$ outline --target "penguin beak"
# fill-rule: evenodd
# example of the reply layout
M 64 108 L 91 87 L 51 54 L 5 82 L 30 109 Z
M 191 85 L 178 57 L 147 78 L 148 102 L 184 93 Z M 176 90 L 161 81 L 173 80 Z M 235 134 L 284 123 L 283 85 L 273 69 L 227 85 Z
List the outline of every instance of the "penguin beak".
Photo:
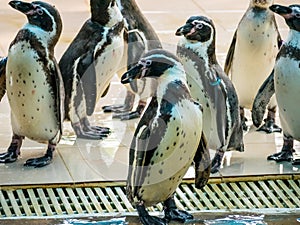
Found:
M 7 61 L 7 57 L 6 57 L 0 60 L 0 77 L 5 73 Z
M 176 33 L 175 34 L 176 36 L 180 36 L 189 34 L 191 32 L 192 28 L 193 28 L 191 24 L 185 24 L 185 25 L 177 29 Z
M 141 76 L 142 71 L 141 70 L 142 66 L 138 64 L 137 65 L 128 70 L 125 74 L 122 75 L 121 79 L 121 83 L 124 84 L 132 83 L 134 79 L 139 79 Z M 133 85 L 134 87 L 134 82 Z M 133 86 L 132 88 L 134 88 Z M 134 89 L 133 91 L 135 91 Z
M 20 1 L 10 1 L 9 4 L 11 7 L 25 14 L 26 15 L 31 15 L 34 11 L 35 10 L 34 6 L 30 3 L 28 3 Z
M 271 11 L 280 15 L 286 19 L 288 19 L 292 17 L 292 13 L 293 13 L 292 9 L 288 7 L 274 4 L 275 5 L 273 5 L 269 7 Z

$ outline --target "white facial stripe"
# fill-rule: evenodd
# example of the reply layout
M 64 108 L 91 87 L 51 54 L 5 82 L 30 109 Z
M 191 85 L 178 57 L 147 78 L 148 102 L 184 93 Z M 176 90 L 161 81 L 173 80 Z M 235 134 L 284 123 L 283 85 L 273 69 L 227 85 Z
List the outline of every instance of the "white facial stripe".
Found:
M 155 61 L 151 59 L 155 58 L 164 58 L 172 62 L 177 66 L 184 71 L 182 64 L 174 59 L 166 56 L 162 54 L 156 54 L 149 56 L 144 59 L 150 59 L 151 61 Z

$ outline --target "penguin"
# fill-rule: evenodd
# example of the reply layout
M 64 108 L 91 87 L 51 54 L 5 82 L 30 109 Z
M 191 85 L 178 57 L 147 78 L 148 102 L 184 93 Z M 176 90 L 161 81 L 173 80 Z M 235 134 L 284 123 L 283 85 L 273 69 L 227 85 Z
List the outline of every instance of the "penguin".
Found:
M 7 57 L 0 57 L 0 101 L 1 101 L 6 92 L 6 78 L 5 73 L 6 69 Z
M 124 20 L 115 0 L 90 0 L 91 18 L 85 22 L 76 36 L 64 53 L 59 62 L 59 66 L 63 77 L 65 89 L 65 108 L 66 120 L 70 120 L 73 128 L 78 138 L 91 139 L 101 139 L 106 138 L 109 132 L 109 128 L 96 126 L 91 126 L 88 119 L 94 112 L 97 101 L 107 93 L 111 79 L 120 68 L 120 64 L 123 56 L 124 48 Z
M 137 4 L 135 0 L 117 0 L 118 5 L 125 20 L 125 24 L 127 32 L 127 37 L 125 40 L 127 48 L 126 52 L 127 60 L 125 56 L 125 58 L 127 69 L 130 69 L 131 65 L 136 63 L 141 57 L 144 53 L 150 50 L 155 49 L 162 48 L 159 38 L 151 25 L 142 13 Z M 127 91 L 125 99 L 124 104 L 120 105 L 104 106 L 103 108 L 104 112 L 114 112 L 113 118 L 118 118 L 122 120 L 128 120 L 132 119 L 139 118 L 143 111 L 146 105 L 146 101 L 149 96 L 149 85 L 151 88 L 151 84 L 146 84 L 141 81 L 134 81 L 130 84 L 131 88 L 127 86 Z M 139 101 L 136 110 L 133 110 L 134 100 L 135 102 L 135 97 L 139 97 Z
M 289 28 L 289 31 L 287 39 L 283 44 L 277 56 L 273 72 L 265 81 L 259 90 L 255 98 L 252 109 L 252 117 L 254 125 L 258 126 L 261 124 L 264 113 L 269 102 L 272 96 L 275 94 L 279 111 L 279 116 L 283 132 L 283 146 L 280 152 L 271 155 L 266 158 L 269 160 L 273 160 L 277 162 L 288 161 L 293 161 L 293 151 L 294 153 L 293 144 L 294 140 L 300 141 L 300 118 L 299 120 L 300 109 L 297 103 L 300 92 L 299 86 L 300 80 L 300 23 L 300 5 L 291 5 L 287 7 L 280 5 L 271 5 L 270 9 L 284 18 Z M 292 162 L 295 165 L 300 165 L 300 160 L 297 159 Z
M 212 20 L 204 16 L 191 16 L 182 27 L 178 28 L 176 32 L 176 36 L 182 36 L 177 45 L 177 54 L 184 66 L 187 76 L 187 81 L 192 97 L 203 105 L 203 129 L 208 141 L 209 148 L 217 150 L 212 162 L 212 166 L 211 173 L 219 172 L 225 151 L 231 150 L 244 151 L 243 136 L 242 128 L 239 113 L 239 101 L 233 84 L 224 72 L 218 63 L 215 52 L 215 41 L 216 31 Z
M 53 160 L 53 153 L 62 135 L 62 127 L 64 94 L 62 78 L 56 61 L 54 55 L 54 48 L 58 41 L 62 30 L 62 23 L 60 15 L 55 7 L 45 2 L 37 1 L 30 3 L 19 1 L 10 1 L 9 5 L 27 16 L 28 21 L 18 33 L 10 45 L 6 65 L 6 89 L 9 103 L 11 110 L 11 122 L 13 134 L 11 142 L 7 152 L 0 154 L 0 163 L 11 163 L 16 161 L 19 155 L 23 139 L 26 137 L 35 141 L 48 144 L 47 150 L 45 155 L 39 158 L 28 159 L 24 165 L 34 167 L 42 167 L 48 165 Z
M 243 125 L 243 130 L 245 131 L 249 130 L 246 124 L 247 119 L 245 115 L 244 109 L 251 109 L 255 96 L 260 86 L 267 77 L 271 74 L 279 48 L 281 44 L 281 38 L 277 26 L 274 13 L 269 10 L 269 6 L 273 4 L 273 0 L 250 0 L 249 6 L 239 23 L 234 35 L 226 57 L 224 69 L 225 73 L 230 75 L 232 81 L 235 86 L 240 102 L 240 114 Z M 281 132 L 281 128 L 275 124 L 276 106 L 276 102 L 273 98 L 268 107 L 268 114 L 265 123 L 257 130 L 268 133 L 277 132 Z
M 149 104 L 141 118 L 134 133 L 130 148 L 129 159 L 129 165 L 127 181 L 127 195 L 129 200 L 135 205 L 141 222 L 146 225 L 163 224 L 170 220 L 176 220 L 182 222 L 194 218 L 191 214 L 177 209 L 173 196 L 176 189 L 190 166 L 194 159 L 196 174 L 195 184 L 197 188 L 202 188 L 207 183 L 210 173 L 210 163 L 209 152 L 206 146 L 205 138 L 202 134 L 202 109 L 201 105 L 192 99 L 186 81 L 186 75 L 183 67 L 178 58 L 173 54 L 165 50 L 157 49 L 148 52 L 128 71 L 122 76 L 121 81 L 124 84 L 131 82 L 134 79 L 154 79 L 156 84 Z M 166 218 L 161 218 L 150 216 L 145 207 L 154 205 L 162 201 L 165 207 L 164 212 Z

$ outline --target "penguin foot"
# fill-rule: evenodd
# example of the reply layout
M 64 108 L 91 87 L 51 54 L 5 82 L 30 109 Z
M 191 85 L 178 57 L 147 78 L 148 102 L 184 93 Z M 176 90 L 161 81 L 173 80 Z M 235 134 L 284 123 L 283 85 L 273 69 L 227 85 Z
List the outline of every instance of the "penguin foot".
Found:
M 0 163 L 12 163 L 16 161 L 18 157 L 18 153 L 17 155 L 16 152 L 12 152 L 8 151 L 9 152 L 1 153 L 0 156 Z
M 150 216 L 148 212 L 146 210 L 144 206 L 145 205 L 137 205 L 137 209 L 139 216 L 140 222 L 144 225 L 167 225 L 167 221 L 163 218 L 156 217 L 154 216 Z
M 182 210 L 180 210 L 176 208 L 171 208 L 173 209 L 165 209 L 165 219 L 168 221 L 176 221 L 181 223 L 185 223 L 186 221 L 194 219 L 193 218 L 193 216 L 187 212 Z
M 292 165 L 295 165 L 296 166 L 300 165 L 300 159 L 296 159 L 292 161 Z
M 244 116 L 241 121 L 242 130 L 246 132 L 247 130 L 248 132 L 248 127 L 246 123 L 247 121 L 247 120 Z
M 221 167 L 222 162 L 224 154 L 224 152 L 221 152 L 217 150 L 217 151 L 213 159 L 212 160 L 211 173 L 213 174 L 219 172 L 219 171 Z
M 82 139 L 95 140 L 101 140 L 109 136 L 108 135 L 108 134 L 95 131 L 90 131 L 86 132 L 80 131 L 82 132 L 75 132 L 77 137 Z
M 132 108 L 131 106 L 123 105 L 111 105 L 107 106 L 103 106 L 102 108 L 105 114 L 106 113 L 114 112 L 117 113 L 121 113 L 130 111 Z
M 264 120 L 265 122 L 261 127 L 256 130 L 258 131 L 262 131 L 269 134 L 269 133 L 278 132 L 280 133 L 282 130 L 277 124 L 276 126 L 274 119 L 266 119 Z
M 45 156 L 37 158 L 33 158 L 29 159 L 25 162 L 24 166 L 28 167 L 32 167 L 37 168 L 43 167 L 51 163 L 52 160 L 52 156 L 45 155 Z
M 139 111 L 133 111 L 133 112 L 117 113 L 113 115 L 113 118 L 116 119 L 125 120 L 129 120 L 139 118 L 141 114 L 140 113 Z
M 110 132 L 110 128 L 106 127 L 96 126 L 90 126 L 87 128 L 82 129 L 85 131 L 83 132 L 94 132 L 92 131 L 97 132 L 103 134 L 109 134 Z
M 293 160 L 293 152 L 295 151 L 293 148 L 292 150 L 284 151 L 282 151 L 278 153 L 273 154 L 267 157 L 267 160 L 272 160 L 278 162 L 289 161 L 289 162 Z

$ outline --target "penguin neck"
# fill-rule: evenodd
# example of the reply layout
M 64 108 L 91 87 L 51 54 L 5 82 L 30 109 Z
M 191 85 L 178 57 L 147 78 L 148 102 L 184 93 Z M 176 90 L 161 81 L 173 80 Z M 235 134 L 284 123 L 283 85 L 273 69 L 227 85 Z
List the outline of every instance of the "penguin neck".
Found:
M 293 29 L 290 29 L 290 30 L 287 37 L 286 44 L 292 47 L 300 49 L 300 32 Z
M 206 42 L 192 41 L 188 40 L 184 37 L 183 37 L 180 42 L 180 45 L 190 50 L 206 62 L 206 64 L 217 64 L 217 60 L 215 52 L 215 38 L 211 38 L 210 40 Z
M 91 21 L 94 22 L 98 23 L 103 26 L 112 27 L 123 20 L 123 17 L 119 9 L 116 4 L 112 7 L 109 6 L 109 7 L 105 9 L 98 9 L 97 11 L 91 7 Z
M 37 26 L 28 23 L 26 24 L 25 24 L 22 30 L 23 31 L 27 33 L 32 35 L 42 43 L 43 45 L 45 44 L 48 46 L 43 46 L 46 48 L 50 50 L 53 50 L 58 38 L 55 38 L 55 34 L 53 33 L 56 31 L 48 32 L 44 31 L 44 30 Z

